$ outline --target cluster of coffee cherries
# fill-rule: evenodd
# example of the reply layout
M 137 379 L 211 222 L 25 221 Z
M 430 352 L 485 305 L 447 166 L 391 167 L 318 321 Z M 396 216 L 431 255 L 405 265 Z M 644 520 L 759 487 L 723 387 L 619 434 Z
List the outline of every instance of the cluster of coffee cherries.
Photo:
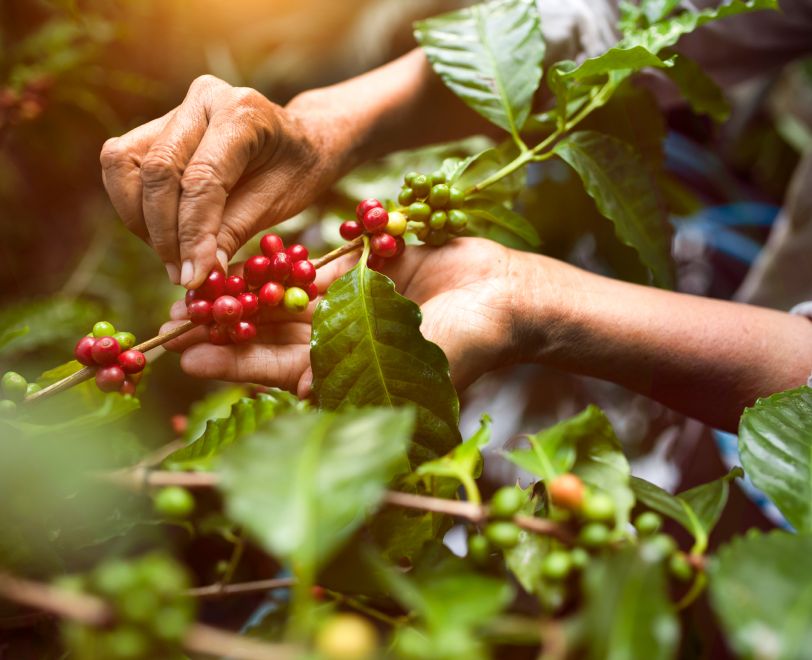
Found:
M 115 619 L 109 627 L 95 628 L 72 622 L 63 622 L 63 633 L 66 643 L 81 657 L 87 657 L 87 649 L 93 649 L 92 657 L 127 660 L 154 658 L 180 657 L 180 643 L 190 624 L 194 621 L 195 605 L 191 598 L 181 593 L 190 587 L 185 571 L 171 558 L 159 553 L 152 553 L 132 561 L 109 559 L 101 563 L 89 574 L 62 577 L 56 586 L 78 593 L 88 593 L 104 599 L 113 609 Z
M 446 184 L 446 175 L 438 170 L 428 175 L 412 172 L 405 175 L 404 180 L 405 184 L 398 196 L 398 202 L 404 210 L 409 222 L 413 223 L 417 238 L 430 245 L 439 246 L 444 245 L 450 236 L 462 233 L 465 229 L 468 221 L 467 216 L 461 209 L 465 199 L 464 191 Z
M 406 246 L 403 236 L 407 228 L 407 219 L 403 213 L 395 211 L 388 213 L 378 199 L 368 199 L 359 203 L 356 209 L 357 221 L 345 221 L 340 228 L 340 235 L 347 241 L 355 240 L 363 234 L 370 235 L 370 254 L 366 264 L 373 270 L 379 270 L 387 260 L 399 257 L 404 251 Z
M 11 419 L 15 418 L 17 413 L 17 404 L 23 401 L 25 397 L 41 390 L 40 386 L 34 383 L 27 383 L 26 379 L 16 372 L 8 372 L 3 375 L 1 387 L 4 399 L 0 400 L 0 418 Z
M 118 392 L 123 395 L 134 395 L 147 361 L 143 353 L 132 348 L 135 343 L 135 336 L 128 332 L 117 332 L 110 322 L 100 321 L 94 325 L 92 332 L 78 342 L 74 351 L 75 359 L 84 366 L 100 366 L 95 375 L 96 384 L 102 392 Z
M 262 254 L 251 257 L 244 264 L 243 277 L 235 276 L 227 277 L 217 270 L 212 270 L 199 288 L 186 292 L 186 304 L 189 318 L 193 323 L 202 325 L 210 324 L 209 339 L 214 345 L 245 344 L 257 336 L 256 322 L 260 307 L 273 308 L 281 305 L 288 313 L 297 314 L 304 312 L 311 301 L 316 299 L 318 292 L 315 284 L 316 270 L 312 262 L 308 260 L 309 252 L 303 245 L 295 244 L 286 249 L 281 238 L 274 234 L 266 234 L 261 238 L 260 247 Z

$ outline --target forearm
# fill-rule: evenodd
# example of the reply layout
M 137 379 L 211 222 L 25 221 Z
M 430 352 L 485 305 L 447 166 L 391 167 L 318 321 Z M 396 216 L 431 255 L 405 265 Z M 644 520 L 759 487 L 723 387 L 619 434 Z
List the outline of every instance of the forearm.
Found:
M 522 360 L 612 381 L 656 400 L 673 409 L 722 429 L 736 432 L 741 412 L 758 398 L 805 384 L 812 369 L 812 324 L 808 319 L 757 307 L 675 293 L 604 278 L 543 257 L 521 257 L 530 261 L 521 271 L 533 273 L 523 293 L 524 303 L 518 305 L 518 337 L 526 357 Z

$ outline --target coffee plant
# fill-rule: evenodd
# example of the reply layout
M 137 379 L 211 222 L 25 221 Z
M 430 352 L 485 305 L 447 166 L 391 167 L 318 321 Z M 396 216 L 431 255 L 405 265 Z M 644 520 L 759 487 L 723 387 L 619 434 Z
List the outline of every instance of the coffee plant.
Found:
M 533 484 L 502 487 L 486 502 L 478 485 L 492 422 L 486 414 L 476 434 L 464 441 L 459 432 L 459 402 L 442 349 L 422 337 L 420 307 L 396 292 L 393 282 L 378 270 L 418 242 L 439 246 L 461 234 L 484 234 L 489 222 L 532 246 L 540 243 L 535 227 L 511 208 L 531 163 L 559 158 L 571 166 L 622 243 L 634 249 L 654 286 L 671 287 L 674 274 L 656 170 L 661 159 L 645 145 L 582 127 L 617 95 L 635 95 L 629 81 L 642 68 L 655 68 L 676 82 L 693 108 L 721 121 L 728 110 L 720 91 L 695 63 L 669 50 L 681 36 L 710 21 L 743 12 L 777 9 L 775 0 L 737 1 L 697 12 L 674 0 L 648 0 L 622 5 L 621 42 L 602 55 L 579 64 L 559 61 L 542 70 L 546 47 L 532 0 L 496 0 L 416 23 L 415 36 L 435 71 L 465 103 L 510 135 L 505 144 L 460 158 L 447 158 L 426 173 L 418 163 L 399 170 L 403 186 L 362 201 L 338 231 L 347 244 L 313 261 L 305 247 L 268 233 L 237 275 L 213 271 L 203 285 L 186 296 L 189 323 L 142 343 L 101 320 L 76 344 L 74 361 L 45 373 L 31 384 L 13 371 L 2 377 L 0 556 L 0 595 L 5 601 L 0 625 L 35 625 L 59 616 L 61 636 L 43 624 L 47 656 L 95 659 L 179 658 L 211 655 L 237 658 L 484 658 L 528 651 L 527 657 L 661 660 L 693 656 L 680 613 L 706 594 L 719 626 L 736 657 L 766 659 L 812 658 L 812 390 L 806 387 L 762 399 L 742 414 L 738 444 L 744 470 L 796 529 L 740 536 L 711 554 L 708 543 L 741 469 L 675 496 L 632 474 L 607 416 L 593 405 L 500 455 L 533 477 Z M 144 352 L 206 323 L 212 344 L 245 344 L 255 339 L 257 318 L 280 306 L 289 314 L 298 314 L 313 304 L 311 352 L 313 401 L 302 402 L 287 393 L 236 388 L 204 399 L 177 425 L 180 441 L 151 456 L 120 420 L 139 407 L 135 387 L 148 368 Z M 243 636 L 214 627 L 206 602 L 225 599 L 249 599 L 257 608 Z M 224 542 L 230 551 L 209 566 L 176 550 L 179 535 Z M 361 260 L 321 294 L 314 285 L 317 267 L 360 248 Z M 458 557 L 441 543 L 454 524 L 466 534 L 468 551 Z M 238 581 L 248 557 L 264 568 L 264 579 Z M 534 115 L 532 102 L 541 95 L 555 100 L 553 108 Z M 0 348 L 26 335 L 20 328 L 0 338 Z M 105 557 L 102 547 L 118 538 L 118 557 Z M 681 547 L 672 533 L 680 527 L 693 541 Z

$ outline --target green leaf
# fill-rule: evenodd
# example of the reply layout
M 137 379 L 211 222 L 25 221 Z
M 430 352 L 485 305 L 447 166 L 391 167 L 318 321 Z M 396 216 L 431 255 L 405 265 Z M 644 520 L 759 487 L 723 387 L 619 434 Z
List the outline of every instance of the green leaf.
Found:
M 643 0 L 640 4 L 640 8 L 650 24 L 657 23 L 677 8 L 682 0 Z
M 473 109 L 501 128 L 511 133 L 519 144 L 519 131 L 530 113 L 533 97 L 541 79 L 545 45 L 540 26 L 540 18 L 534 0 L 497 0 L 456 11 L 415 23 L 415 37 L 435 71 L 449 88 Z
M 505 561 L 508 568 L 526 592 L 540 596 L 547 587 L 546 581 L 543 575 L 543 565 L 544 559 L 552 548 L 553 542 L 551 537 L 533 533 L 521 529 L 517 545 L 503 551 Z M 533 497 L 533 485 L 525 490 L 515 486 L 524 493 L 527 499 L 519 513 L 529 516 L 535 516 L 539 497 Z
M 396 469 L 401 468 L 413 426 L 414 411 L 410 409 L 391 410 L 379 408 L 307 415 L 285 414 L 230 448 L 220 459 L 221 485 L 229 518 L 240 524 L 271 554 L 312 570 L 318 562 L 322 562 L 364 522 L 364 508 L 376 504 Z
M 698 486 L 675 496 L 649 482 L 635 477 L 631 478 L 630 484 L 637 499 L 653 510 L 678 522 L 694 537 L 696 543 L 692 552 L 703 553 L 707 547 L 708 538 L 719 519 L 727 502 L 730 483 L 737 478 L 743 478 L 744 472 L 737 466 L 726 475 L 712 482 Z
M 325 297 L 314 312 L 311 346 L 311 361 L 313 372 L 313 392 L 319 410 L 339 410 L 367 406 L 397 407 L 412 404 L 418 413 L 410 456 L 413 466 L 447 453 L 462 440 L 458 431 L 459 401 L 450 377 L 447 357 L 438 346 L 426 340 L 420 332 L 422 315 L 418 306 L 397 293 L 391 280 L 367 267 L 365 255 L 355 267 L 331 285 Z
M 812 389 L 805 386 L 757 400 L 753 408 L 746 408 L 740 420 L 738 445 L 742 463 L 756 487 L 763 491 L 799 532 L 812 532 Z
M 29 327 L 26 327 L 19 330 L 5 333 L 0 339 L 0 351 L 8 344 L 15 339 L 19 337 L 25 336 L 29 331 Z
M 698 63 L 680 54 L 675 58 L 673 66 L 665 70 L 665 74 L 675 82 L 695 113 L 702 114 L 708 114 L 715 122 L 724 122 L 730 114 L 730 105 L 726 99 L 722 90 L 702 69 Z
M 614 47 L 598 57 L 585 60 L 581 65 L 561 74 L 564 78 L 570 81 L 579 81 L 590 77 L 607 74 L 614 71 L 634 71 L 646 67 L 662 68 L 666 69 L 673 66 L 673 62 L 661 59 L 642 46 L 635 46 L 628 48 Z
M 756 660 L 768 658 L 800 660 L 812 660 L 812 581 L 812 537 L 774 531 L 769 534 L 735 538 L 731 543 L 721 548 L 717 556 L 709 562 L 709 593 L 711 605 L 719 620 L 727 641 L 738 658 Z
M 27 352 L 42 346 L 55 344 L 64 340 L 71 342 L 69 347 L 71 352 L 78 338 L 88 333 L 101 314 L 101 310 L 97 304 L 81 300 L 71 301 L 57 297 L 27 301 L 5 309 L 0 320 L 0 337 L 28 326 L 31 331 L 17 336 L 18 340 L 6 351 Z
M 231 413 L 233 405 L 243 398 L 249 396 L 249 391 L 247 387 L 242 385 L 229 385 L 207 394 L 203 399 L 196 401 L 190 406 L 187 418 L 187 425 L 182 438 L 185 443 L 190 444 L 200 437 L 204 432 L 209 421 L 222 418 L 227 418 Z
M 592 131 L 581 131 L 568 136 L 557 144 L 554 151 L 578 172 L 589 195 L 593 197 L 600 212 L 614 222 L 617 236 L 625 244 L 636 249 L 642 263 L 650 268 L 656 285 L 665 288 L 671 288 L 673 284 L 670 243 L 666 235 L 667 217 L 658 200 L 654 180 L 643 161 L 628 144 L 614 138 Z
M 671 660 L 676 657 L 680 639 L 679 623 L 669 599 L 663 563 L 650 561 L 635 547 L 626 547 L 618 552 L 593 559 L 584 571 L 583 582 L 585 601 L 582 617 L 588 634 L 589 660 Z
M 499 164 L 501 159 L 501 155 L 499 150 L 495 148 L 490 148 L 464 159 L 453 158 L 445 159 L 440 169 L 446 176 L 447 182 L 450 186 L 459 179 L 469 167 L 479 161 L 486 161 Z
M 531 223 L 500 203 L 488 199 L 474 198 L 466 200 L 462 209 L 467 213 L 482 218 L 511 231 L 535 247 L 540 245 L 541 241 L 536 230 Z
M 164 469 L 179 470 L 208 471 L 212 470 L 217 456 L 237 439 L 253 432 L 264 423 L 280 414 L 293 411 L 300 412 L 306 410 L 306 405 L 300 404 L 296 398 L 291 395 L 280 395 L 259 393 L 255 399 L 244 397 L 231 406 L 231 413 L 228 417 L 214 420 L 208 420 L 203 434 L 191 444 L 172 453 L 163 461 Z M 198 409 L 197 413 L 204 414 L 203 410 Z

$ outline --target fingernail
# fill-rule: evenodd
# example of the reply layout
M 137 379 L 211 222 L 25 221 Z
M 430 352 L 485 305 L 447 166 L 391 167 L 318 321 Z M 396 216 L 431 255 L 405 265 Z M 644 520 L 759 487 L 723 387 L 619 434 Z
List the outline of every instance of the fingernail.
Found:
M 217 249 L 216 255 L 218 260 L 221 264 L 223 268 L 224 273 L 227 274 L 228 272 L 228 256 L 226 252 L 221 249 Z
M 175 285 L 179 284 L 180 278 L 180 271 L 176 265 L 169 263 L 165 264 L 170 281 Z
M 183 262 L 181 274 L 181 285 L 186 286 L 190 282 L 191 282 L 194 276 L 194 267 L 191 261 L 188 260 Z

